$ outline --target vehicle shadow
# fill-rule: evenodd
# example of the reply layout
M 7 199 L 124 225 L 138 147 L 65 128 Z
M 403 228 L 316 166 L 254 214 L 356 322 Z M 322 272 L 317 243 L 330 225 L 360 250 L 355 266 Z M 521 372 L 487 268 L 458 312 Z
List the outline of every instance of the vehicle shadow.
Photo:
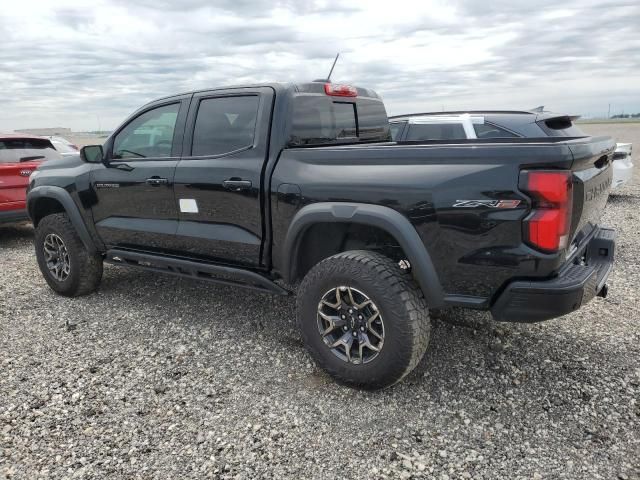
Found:
M 619 204 L 629 202 L 635 202 L 640 200 L 640 195 L 633 193 L 611 193 L 608 199 L 608 203 Z
M 33 238 L 33 226 L 29 223 L 18 223 L 14 224 L 10 224 L 0 225 L 0 249 L 9 247 Z
M 394 398 L 398 390 L 413 394 L 421 391 L 430 402 L 446 404 L 454 394 L 458 401 L 482 404 L 494 412 L 504 408 L 512 409 L 514 404 L 543 411 L 553 409 L 559 415 L 568 415 L 589 399 L 591 386 L 608 381 L 603 375 L 602 364 L 610 365 L 610 371 L 628 368 L 616 356 L 612 343 L 601 343 L 580 337 L 572 323 L 589 321 L 589 317 L 576 320 L 571 317 L 535 324 L 499 323 L 493 321 L 487 313 L 455 310 L 447 318 L 434 320 L 431 332 L 430 348 L 416 369 L 402 382 L 393 388 L 363 395 Z M 155 321 L 173 323 L 177 317 L 188 326 L 217 331 L 230 330 L 239 335 L 260 337 L 272 346 L 305 357 L 304 347 L 295 323 L 295 297 L 281 297 L 257 294 L 224 286 L 110 266 L 106 270 L 100 296 L 125 298 L 129 301 L 148 307 L 161 306 Z M 341 388 L 319 368 L 315 368 L 312 375 L 304 372 L 293 378 L 291 388 L 319 389 L 324 388 Z M 503 402 L 489 407 L 486 403 L 487 390 Z M 569 384 L 571 388 L 570 396 L 557 394 L 567 390 Z M 362 393 L 349 393 L 345 395 L 362 395 Z

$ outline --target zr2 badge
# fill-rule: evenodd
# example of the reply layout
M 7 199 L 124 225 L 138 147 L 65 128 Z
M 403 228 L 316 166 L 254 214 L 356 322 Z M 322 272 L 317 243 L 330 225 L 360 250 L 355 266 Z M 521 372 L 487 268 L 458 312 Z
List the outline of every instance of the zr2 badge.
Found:
M 508 209 L 515 208 L 522 202 L 519 200 L 456 200 L 452 207 L 461 208 L 471 208 L 484 207 L 491 208 Z

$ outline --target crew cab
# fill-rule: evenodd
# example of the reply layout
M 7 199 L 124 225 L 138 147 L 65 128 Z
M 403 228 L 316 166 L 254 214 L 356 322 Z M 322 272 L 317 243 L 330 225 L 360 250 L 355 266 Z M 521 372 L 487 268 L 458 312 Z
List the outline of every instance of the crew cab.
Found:
M 307 348 L 317 363 L 342 383 L 378 389 L 398 382 L 417 364 L 427 348 L 430 328 L 429 310 L 457 306 L 490 311 L 497 320 L 532 322 L 560 316 L 580 308 L 598 294 L 605 296 L 615 248 L 615 231 L 597 225 L 611 185 L 611 162 L 615 144 L 611 139 L 581 136 L 393 142 L 384 103 L 373 90 L 328 82 L 280 83 L 202 90 L 159 99 L 142 107 L 118 127 L 103 146 L 84 146 L 79 157 L 42 165 L 30 180 L 27 209 L 36 228 L 35 251 L 43 276 L 53 290 L 68 297 L 89 294 L 99 286 L 104 262 L 226 284 L 284 296 L 297 291 L 297 321 Z
M 26 208 L 26 190 L 30 174 L 44 161 L 61 158 L 48 139 L 30 135 L 9 133 L 0 135 L 0 223 L 15 222 L 28 220 Z

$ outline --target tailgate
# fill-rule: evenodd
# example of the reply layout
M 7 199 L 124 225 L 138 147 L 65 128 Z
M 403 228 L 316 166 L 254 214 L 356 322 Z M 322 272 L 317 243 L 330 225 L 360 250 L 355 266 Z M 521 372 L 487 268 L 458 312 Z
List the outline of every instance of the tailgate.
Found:
M 40 162 L 23 162 L 21 163 L 0 163 L 0 209 L 8 210 L 19 209 L 23 209 L 26 195 L 26 190 L 31 172 L 35 170 Z
M 572 244 L 579 244 L 593 229 L 598 223 L 603 213 L 608 197 L 612 182 L 613 169 L 612 162 L 616 144 L 610 137 L 591 137 L 582 143 L 572 143 L 570 147 L 574 158 L 572 166 L 574 191 L 573 202 L 572 228 L 571 233 Z

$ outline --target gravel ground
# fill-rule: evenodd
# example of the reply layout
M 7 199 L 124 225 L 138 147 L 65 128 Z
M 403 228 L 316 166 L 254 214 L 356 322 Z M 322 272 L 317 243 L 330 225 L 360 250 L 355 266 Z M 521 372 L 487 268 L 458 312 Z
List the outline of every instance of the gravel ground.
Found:
M 171 277 L 107 266 L 100 292 L 77 300 L 55 296 L 41 279 L 32 250 L 32 230 L 27 226 L 0 226 L 0 478 L 439 478 L 567 478 L 640 479 L 640 339 L 639 284 L 640 189 L 637 182 L 610 199 L 604 222 L 617 227 L 620 236 L 609 298 L 596 299 L 580 311 L 560 319 L 532 325 L 496 324 L 483 314 L 455 312 L 445 321 L 434 322 L 430 349 L 416 371 L 394 388 L 372 394 L 339 386 L 310 362 L 294 326 L 294 299 L 270 297 Z

